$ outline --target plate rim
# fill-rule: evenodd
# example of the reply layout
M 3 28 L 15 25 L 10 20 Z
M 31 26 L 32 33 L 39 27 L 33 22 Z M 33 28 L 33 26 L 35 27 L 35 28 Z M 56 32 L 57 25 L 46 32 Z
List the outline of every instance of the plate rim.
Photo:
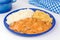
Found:
M 48 14 L 53 17 L 53 22 L 54 22 L 51 28 L 48 30 L 44 32 L 37 34 L 23 34 L 15 32 L 7 27 L 8 26 L 9 26 L 6 22 L 6 18 L 11 14 L 20 10 L 28 9 L 26 8 L 22 8 L 15 10 L 6 15 L 4 19 L 4 25 L 11 33 L 21 36 L 19 35 L 29 37 L 41 35 L 46 33 L 52 30 L 54 27 L 56 23 L 55 17 L 53 15 L 46 11 L 36 8 L 28 8 L 29 9 L 35 10 L 39 10 L 44 12 Z

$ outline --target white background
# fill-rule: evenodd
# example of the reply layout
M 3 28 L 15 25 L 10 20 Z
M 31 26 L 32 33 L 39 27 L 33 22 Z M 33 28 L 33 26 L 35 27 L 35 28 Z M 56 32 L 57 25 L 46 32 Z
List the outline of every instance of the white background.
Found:
M 12 3 L 13 5 L 13 9 L 9 12 L 2 14 L 0 14 L 0 40 L 60 40 L 60 16 L 57 14 L 53 13 L 49 11 L 48 12 L 52 14 L 55 18 L 56 20 L 56 24 L 54 28 L 49 32 L 43 35 L 35 37 L 26 37 L 18 36 L 13 34 L 5 28 L 4 24 L 3 23 L 4 17 L 9 13 L 14 10 L 21 8 L 37 8 L 39 7 L 36 7 L 32 5 L 28 4 L 28 0 L 18 0 L 14 3 Z M 40 8 L 38 9 L 41 9 L 47 11 L 47 10 Z

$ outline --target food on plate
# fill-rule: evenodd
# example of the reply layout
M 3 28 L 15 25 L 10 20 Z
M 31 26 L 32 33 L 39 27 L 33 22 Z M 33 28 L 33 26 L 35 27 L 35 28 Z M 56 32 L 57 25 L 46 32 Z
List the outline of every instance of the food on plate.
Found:
M 52 21 L 53 19 L 48 15 L 50 14 L 46 14 L 46 13 L 39 10 L 34 11 L 30 9 L 23 9 L 25 10 L 21 10 L 15 13 L 11 14 L 7 17 L 7 21 L 6 21 L 9 26 L 10 29 L 16 32 L 24 34 L 36 34 L 44 32 L 48 30 L 52 27 Z
M 15 13 L 11 14 L 7 17 L 8 21 L 7 19 L 7 24 L 10 24 L 16 21 L 18 21 L 25 18 L 29 18 L 32 17 L 32 16 L 34 12 L 33 10 L 29 9 L 24 9 L 26 10 L 21 10 Z
M 38 19 L 34 18 L 25 18 L 27 19 L 16 21 L 18 22 L 15 22 L 10 25 L 10 29 L 16 31 L 14 32 L 18 32 L 28 34 L 35 34 L 43 32 L 49 29 L 50 27 L 51 29 L 52 24 L 51 23 L 47 24 L 47 22 L 44 22 Z
M 44 12 L 38 10 L 37 9 L 33 15 L 33 18 L 36 18 L 46 22 L 51 22 L 52 24 L 52 18 L 48 15 L 50 14 L 47 14 Z

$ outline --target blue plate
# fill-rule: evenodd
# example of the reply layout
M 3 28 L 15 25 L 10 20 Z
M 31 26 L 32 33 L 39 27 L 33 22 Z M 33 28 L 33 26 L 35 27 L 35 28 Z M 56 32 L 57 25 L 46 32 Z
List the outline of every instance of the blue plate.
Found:
M 28 9 L 32 9 L 34 11 L 39 10 L 44 12 L 50 15 L 51 18 L 53 18 L 52 25 L 52 27 L 48 30 L 44 32 L 37 34 L 22 34 L 14 31 L 10 29 L 9 30 L 9 25 L 6 23 L 7 19 L 6 18 L 11 14 L 20 10 L 23 10 L 28 8 L 22 8 L 17 10 L 16 10 L 8 14 L 4 19 L 4 24 L 6 28 L 14 34 L 21 36 L 19 35 L 29 37 L 36 36 L 44 34 L 48 32 L 55 26 L 56 22 L 54 17 L 52 17 L 54 16 L 49 13 L 43 10 L 38 9 L 34 8 L 30 8 Z

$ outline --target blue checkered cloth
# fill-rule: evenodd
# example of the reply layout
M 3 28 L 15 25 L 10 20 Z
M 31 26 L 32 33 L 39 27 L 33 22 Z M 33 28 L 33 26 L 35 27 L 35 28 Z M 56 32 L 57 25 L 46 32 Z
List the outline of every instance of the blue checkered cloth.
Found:
M 36 6 L 47 9 L 48 10 L 54 12 L 58 14 L 60 14 L 60 0 L 29 0 L 29 3 Z

